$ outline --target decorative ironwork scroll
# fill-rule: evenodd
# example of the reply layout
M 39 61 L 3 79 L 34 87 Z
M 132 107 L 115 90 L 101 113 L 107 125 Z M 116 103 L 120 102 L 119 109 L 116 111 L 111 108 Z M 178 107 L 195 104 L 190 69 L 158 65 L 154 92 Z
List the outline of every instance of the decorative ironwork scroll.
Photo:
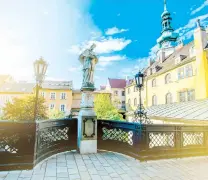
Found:
M 149 148 L 160 147 L 173 147 L 175 146 L 174 137 L 174 133 L 169 133 L 167 132 L 163 133 L 157 132 L 153 132 L 155 133 L 149 133 L 149 140 L 150 140 L 149 144 Z
M 102 135 L 103 140 L 115 140 L 123 142 L 127 142 L 128 144 L 133 145 L 133 139 L 132 141 L 133 135 L 133 131 L 129 131 L 129 132 L 124 131 L 121 129 L 114 129 L 116 128 L 112 129 L 102 128 L 103 132 L 103 137 Z
M 140 106 L 139 104 L 136 110 L 134 113 L 134 120 L 132 121 L 136 122 L 140 122 L 140 124 L 153 124 L 151 120 L 148 118 L 147 113 L 145 110 L 144 106 L 141 104 Z
M 185 146 L 200 145 L 202 146 L 203 144 L 204 134 L 201 132 L 187 132 L 183 133 L 183 144 L 184 148 Z

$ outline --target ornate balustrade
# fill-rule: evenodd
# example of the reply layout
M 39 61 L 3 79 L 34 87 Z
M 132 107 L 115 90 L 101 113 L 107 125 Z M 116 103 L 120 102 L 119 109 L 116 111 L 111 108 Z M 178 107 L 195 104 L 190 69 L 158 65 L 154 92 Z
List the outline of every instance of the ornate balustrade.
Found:
M 126 154 L 141 160 L 166 158 L 175 157 L 193 156 L 200 155 L 208 154 L 208 126 L 174 125 L 159 125 L 157 124 L 141 125 L 137 123 L 131 123 L 118 121 L 114 121 L 98 120 L 98 149 L 114 151 Z
M 0 121 L 0 170 L 17 169 L 30 169 L 34 167 L 37 163 L 46 158 L 54 154 L 61 152 L 68 151 L 73 149 L 77 149 L 77 119 L 61 119 L 57 120 L 47 120 L 36 122 L 20 122 L 4 121 Z

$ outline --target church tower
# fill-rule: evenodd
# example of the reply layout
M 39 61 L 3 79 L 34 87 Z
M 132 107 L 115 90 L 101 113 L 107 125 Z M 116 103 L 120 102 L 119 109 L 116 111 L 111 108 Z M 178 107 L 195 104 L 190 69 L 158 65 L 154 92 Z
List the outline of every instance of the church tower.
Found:
M 170 12 L 167 9 L 167 7 L 166 0 L 164 0 L 164 11 L 161 16 L 162 20 L 162 28 L 161 35 L 157 40 L 157 42 L 159 46 L 159 48 L 163 49 L 175 47 L 176 45 L 177 40 L 178 36 L 178 34 L 176 33 L 174 33 L 174 29 L 172 27 L 171 22 L 172 20 Z

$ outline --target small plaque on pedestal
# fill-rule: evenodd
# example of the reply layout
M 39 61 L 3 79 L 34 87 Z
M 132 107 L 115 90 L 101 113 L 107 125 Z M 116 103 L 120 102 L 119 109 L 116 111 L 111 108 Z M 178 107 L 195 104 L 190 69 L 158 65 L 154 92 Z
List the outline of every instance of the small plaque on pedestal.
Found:
M 93 117 L 87 117 L 83 119 L 83 137 L 86 138 L 93 138 L 95 135 L 95 131 L 96 119 Z

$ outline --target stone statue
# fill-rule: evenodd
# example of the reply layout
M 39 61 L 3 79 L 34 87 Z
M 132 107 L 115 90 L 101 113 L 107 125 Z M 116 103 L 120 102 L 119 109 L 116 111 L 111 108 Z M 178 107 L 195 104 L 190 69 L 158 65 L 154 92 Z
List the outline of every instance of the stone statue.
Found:
M 95 66 L 98 61 L 98 60 L 94 52 L 93 51 L 96 46 L 94 43 L 90 48 L 85 50 L 79 57 L 80 62 L 83 64 L 83 77 L 82 88 L 90 88 L 94 89 L 94 70 Z

